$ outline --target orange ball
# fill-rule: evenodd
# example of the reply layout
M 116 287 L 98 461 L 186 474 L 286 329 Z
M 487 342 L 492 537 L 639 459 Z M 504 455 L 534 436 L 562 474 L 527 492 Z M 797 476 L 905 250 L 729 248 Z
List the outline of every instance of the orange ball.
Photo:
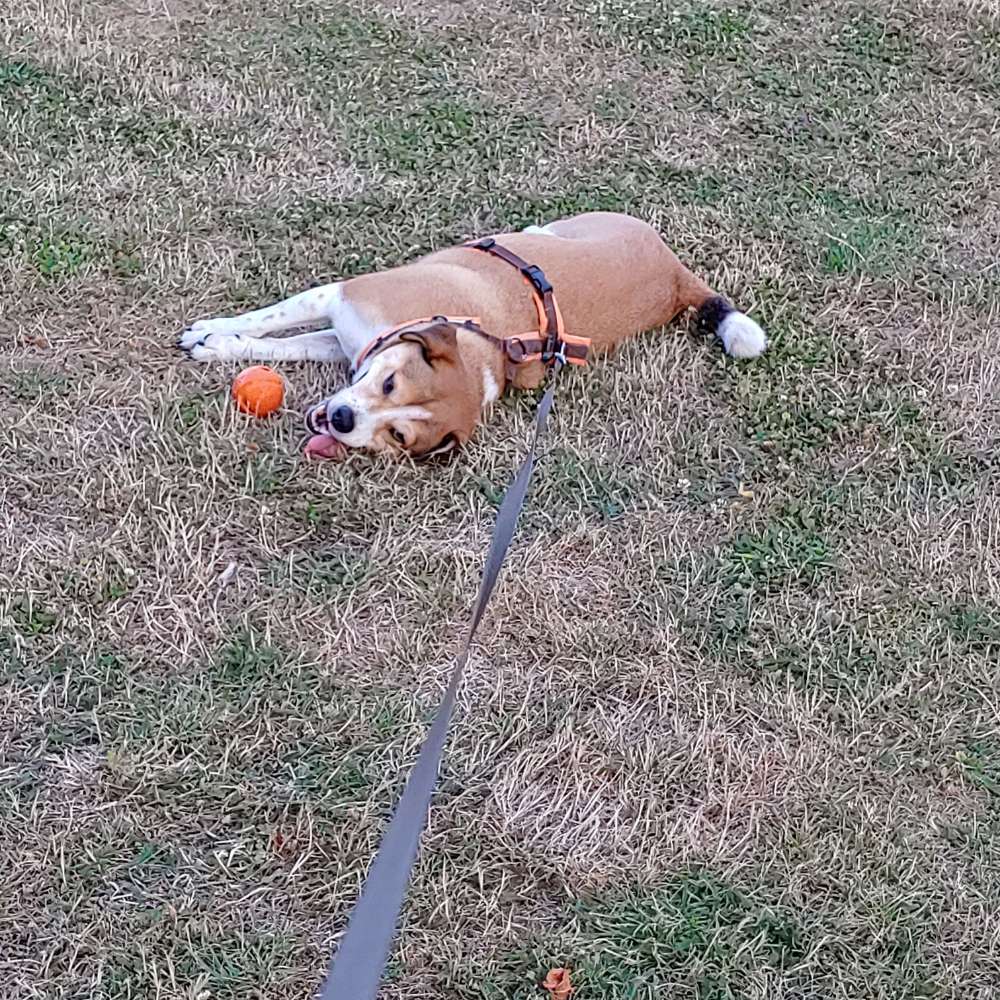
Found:
M 232 386 L 232 396 L 238 408 L 243 412 L 256 417 L 265 417 L 277 410 L 282 405 L 285 390 L 284 381 L 280 375 L 268 367 L 257 365 L 242 371 L 235 379 Z

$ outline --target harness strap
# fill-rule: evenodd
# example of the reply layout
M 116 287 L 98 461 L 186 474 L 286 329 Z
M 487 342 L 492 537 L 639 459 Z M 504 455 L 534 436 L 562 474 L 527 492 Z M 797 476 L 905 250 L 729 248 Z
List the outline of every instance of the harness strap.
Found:
M 540 267 L 530 263 L 500 244 L 492 236 L 465 244 L 468 248 L 485 252 L 502 260 L 519 270 L 531 290 L 538 317 L 539 327 L 537 338 L 527 335 L 509 339 L 518 342 L 525 352 L 517 359 L 508 351 L 508 356 L 515 364 L 539 359 L 548 364 L 560 356 L 570 363 L 581 365 L 586 363 L 590 343 L 588 339 L 566 335 L 563 319 L 551 284 Z
M 391 340 L 399 334 L 410 327 L 419 326 L 437 321 L 443 321 L 472 330 L 491 340 L 496 340 L 481 329 L 479 317 L 455 317 L 433 316 L 409 320 L 385 330 L 370 341 L 359 354 L 351 367 L 351 377 L 359 370 L 364 361 L 377 352 Z
M 407 329 L 437 321 L 446 322 L 471 331 L 498 345 L 508 362 L 514 366 L 540 360 L 549 365 L 558 360 L 577 365 L 586 365 L 591 340 L 568 334 L 551 284 L 540 267 L 529 263 L 499 243 L 491 236 L 465 245 L 469 248 L 490 254 L 517 268 L 530 288 L 538 317 L 538 330 L 520 335 L 503 338 L 494 337 L 481 327 L 479 317 L 434 316 L 410 320 L 380 333 L 360 352 L 351 369 L 352 378 L 364 362 Z

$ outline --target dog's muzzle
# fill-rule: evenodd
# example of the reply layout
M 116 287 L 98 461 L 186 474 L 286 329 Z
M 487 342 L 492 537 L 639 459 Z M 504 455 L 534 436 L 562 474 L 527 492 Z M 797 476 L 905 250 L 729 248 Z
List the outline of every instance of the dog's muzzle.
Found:
M 312 433 L 339 434 L 346 435 L 351 433 L 354 429 L 356 420 L 354 411 L 350 406 L 343 404 L 337 405 L 331 400 L 325 400 L 308 410 L 305 417 L 306 426 Z
M 330 401 L 322 401 L 307 410 L 305 416 L 305 424 L 310 433 L 314 434 L 329 433 L 329 421 L 327 413 L 327 408 Z

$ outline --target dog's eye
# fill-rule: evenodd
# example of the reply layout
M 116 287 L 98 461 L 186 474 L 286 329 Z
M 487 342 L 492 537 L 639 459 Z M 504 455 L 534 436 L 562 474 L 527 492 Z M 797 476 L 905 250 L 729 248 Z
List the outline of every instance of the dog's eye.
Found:
M 405 446 L 406 442 L 403 434 L 395 428 L 390 428 L 390 434 L 393 439 L 402 446 Z
M 382 387 L 384 395 L 388 396 L 393 391 L 395 384 L 395 375 L 393 374 L 385 379 Z

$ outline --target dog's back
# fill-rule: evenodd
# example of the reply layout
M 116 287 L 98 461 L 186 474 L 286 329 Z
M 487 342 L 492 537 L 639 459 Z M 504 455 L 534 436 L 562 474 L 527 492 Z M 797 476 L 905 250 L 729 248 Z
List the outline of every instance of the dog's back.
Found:
M 496 235 L 497 242 L 526 260 L 539 266 L 555 289 L 568 331 L 591 340 L 598 350 L 613 347 L 634 333 L 665 324 L 688 306 L 699 307 L 712 293 L 708 286 L 684 267 L 653 228 L 639 219 L 614 213 L 589 213 L 528 230 Z M 482 317 L 485 324 L 503 337 L 523 332 L 536 324 L 535 311 L 524 283 L 513 268 L 495 259 L 459 246 L 437 252 L 416 263 L 414 267 L 447 265 L 468 273 L 476 286 L 489 285 L 496 306 Z

